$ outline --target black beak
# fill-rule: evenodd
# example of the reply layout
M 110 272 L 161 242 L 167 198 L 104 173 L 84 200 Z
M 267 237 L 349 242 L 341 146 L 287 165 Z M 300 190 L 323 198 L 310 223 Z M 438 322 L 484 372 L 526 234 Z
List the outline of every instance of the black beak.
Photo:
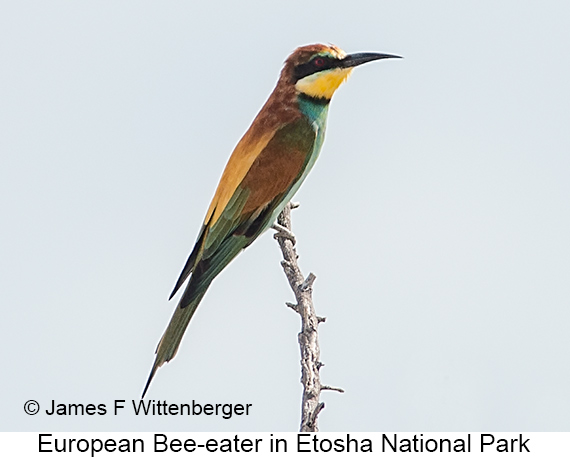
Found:
M 355 67 L 371 61 L 390 58 L 401 58 L 401 56 L 387 54 L 377 53 L 357 53 L 353 54 L 349 54 L 343 59 L 339 63 L 340 68 L 346 68 Z

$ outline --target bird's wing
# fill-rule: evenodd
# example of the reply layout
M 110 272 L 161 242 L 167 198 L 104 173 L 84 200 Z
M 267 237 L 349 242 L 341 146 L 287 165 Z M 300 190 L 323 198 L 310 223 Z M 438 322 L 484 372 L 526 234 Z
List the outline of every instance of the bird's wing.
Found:
M 301 176 L 313 151 L 315 140 L 315 132 L 309 121 L 304 118 L 300 118 L 295 121 L 287 124 L 276 130 L 271 137 L 256 153 L 255 157 L 251 161 L 252 154 L 240 153 L 249 166 L 245 169 L 244 164 L 232 156 L 224 172 L 195 247 L 176 285 L 173 295 L 192 271 L 194 273 L 181 301 L 182 306 L 209 285 L 212 280 L 241 250 L 247 246 L 273 222 L 272 218 L 276 210 L 286 204 L 284 200 L 289 190 Z
M 235 151 L 226 167 L 196 245 L 177 283 L 174 294 L 188 276 L 192 275 L 171 320 L 158 345 L 153 366 L 143 393 L 144 396 L 158 368 L 175 356 L 187 326 L 212 280 L 242 249 L 246 247 L 272 223 L 276 213 L 287 203 L 285 199 L 290 197 L 290 192 L 301 177 L 315 150 L 315 132 L 308 120 L 301 118 L 276 130 L 259 151 L 246 169 L 234 161 Z M 240 151 L 248 161 L 251 156 Z M 239 166 L 239 173 L 231 168 Z M 235 178 L 240 173 L 242 179 Z M 227 188 L 234 188 L 228 193 Z
M 275 131 L 262 134 L 252 125 L 236 146 L 227 163 L 213 198 L 211 202 L 193 250 L 190 255 L 183 269 L 169 298 L 173 297 L 194 269 L 204 242 L 209 227 L 216 223 L 222 213 L 228 206 L 233 197 L 233 204 L 239 196 L 239 192 L 235 191 L 251 167 L 253 163 L 274 135 Z

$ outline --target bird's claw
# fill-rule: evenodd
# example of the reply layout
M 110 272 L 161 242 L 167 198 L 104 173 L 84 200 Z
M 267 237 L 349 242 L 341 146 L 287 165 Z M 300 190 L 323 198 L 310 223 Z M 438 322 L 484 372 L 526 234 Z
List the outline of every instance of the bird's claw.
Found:
M 296 240 L 295 236 L 292 231 L 281 225 L 277 223 L 275 223 L 270 227 L 275 230 L 276 230 L 276 234 L 275 232 L 274 237 L 276 239 L 280 237 L 283 238 L 288 239 L 294 245 L 296 244 Z

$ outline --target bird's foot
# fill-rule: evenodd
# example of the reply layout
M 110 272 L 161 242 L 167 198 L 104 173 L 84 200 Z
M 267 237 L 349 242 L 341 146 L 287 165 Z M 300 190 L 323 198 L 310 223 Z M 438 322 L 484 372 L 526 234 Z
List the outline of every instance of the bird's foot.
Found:
M 270 227 L 275 230 L 276 230 L 276 234 L 275 232 L 274 237 L 276 239 L 280 237 L 283 238 L 288 239 L 294 245 L 296 244 L 296 240 L 295 236 L 292 231 L 283 226 L 278 224 L 279 223 L 275 223 Z

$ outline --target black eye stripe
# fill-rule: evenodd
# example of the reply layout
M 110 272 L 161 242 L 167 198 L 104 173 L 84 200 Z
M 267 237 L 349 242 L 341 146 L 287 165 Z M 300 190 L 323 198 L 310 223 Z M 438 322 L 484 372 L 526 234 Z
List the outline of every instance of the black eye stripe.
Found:
M 338 60 L 325 56 L 316 56 L 307 63 L 301 64 L 295 67 L 294 72 L 295 82 L 305 77 L 315 73 L 333 68 L 338 61 Z

